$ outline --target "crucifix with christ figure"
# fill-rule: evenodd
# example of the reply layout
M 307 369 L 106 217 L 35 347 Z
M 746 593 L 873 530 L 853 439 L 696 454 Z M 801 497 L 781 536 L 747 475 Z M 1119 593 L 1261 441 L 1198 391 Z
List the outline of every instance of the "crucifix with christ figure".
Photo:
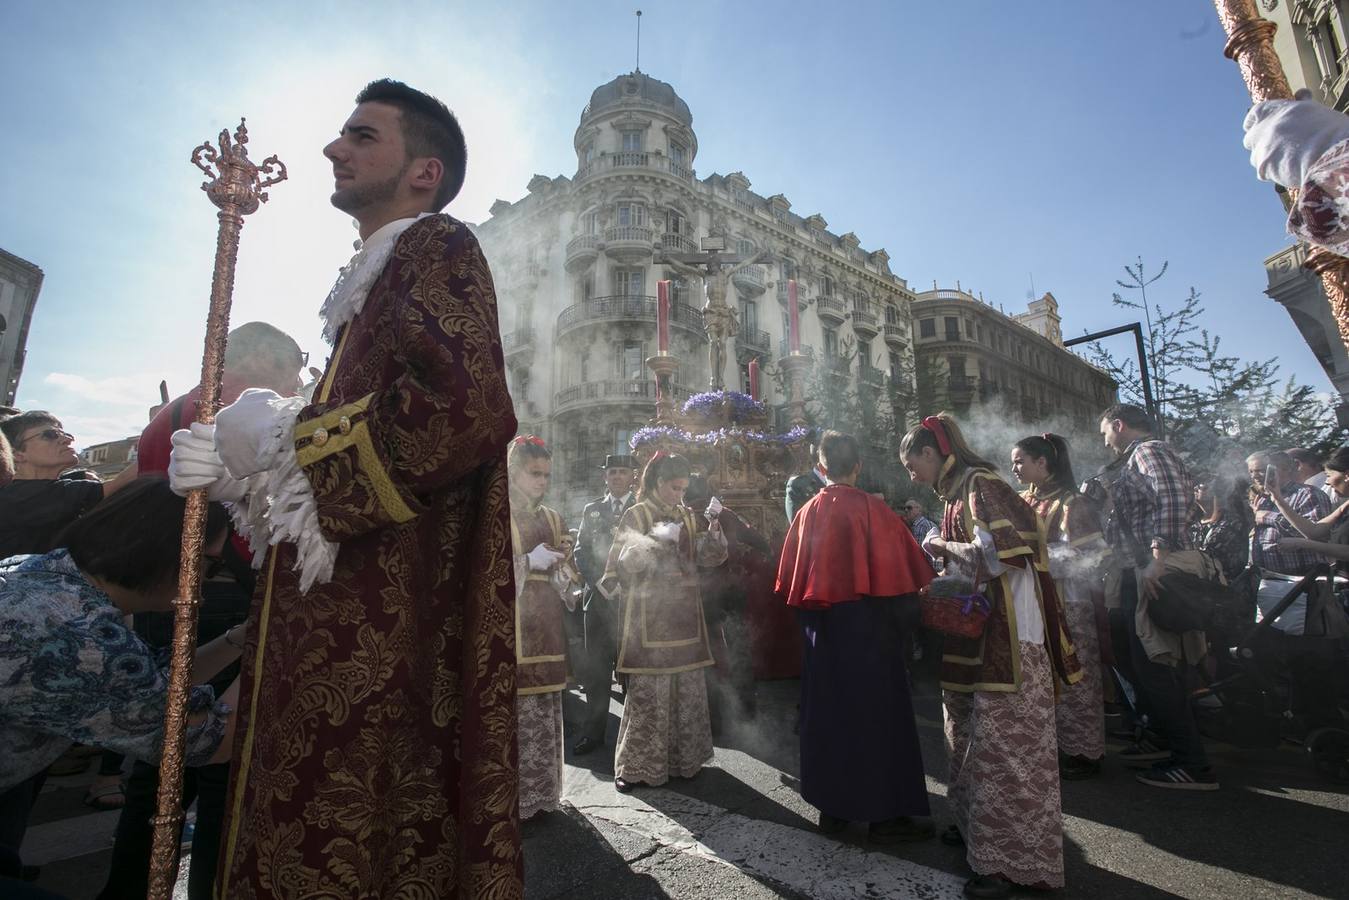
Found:
M 736 310 L 726 300 L 730 279 L 737 272 L 757 262 L 768 254 L 764 249 L 749 257 L 724 254 L 725 238 L 720 236 L 709 236 L 701 240 L 701 253 L 676 253 L 658 252 L 653 261 L 658 265 L 665 265 L 684 275 L 701 279 L 705 288 L 705 302 L 702 308 L 704 326 L 709 340 L 710 390 L 724 390 L 723 372 L 725 357 L 725 340 L 737 336 L 739 328 Z

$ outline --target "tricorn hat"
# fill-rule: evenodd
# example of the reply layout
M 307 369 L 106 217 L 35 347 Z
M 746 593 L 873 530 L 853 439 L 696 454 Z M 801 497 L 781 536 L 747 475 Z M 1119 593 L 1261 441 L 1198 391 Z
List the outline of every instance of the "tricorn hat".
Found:
M 611 454 L 606 456 L 605 463 L 600 468 L 604 469 L 613 468 L 624 468 L 637 469 L 637 464 L 635 458 L 630 455 L 625 455 Z

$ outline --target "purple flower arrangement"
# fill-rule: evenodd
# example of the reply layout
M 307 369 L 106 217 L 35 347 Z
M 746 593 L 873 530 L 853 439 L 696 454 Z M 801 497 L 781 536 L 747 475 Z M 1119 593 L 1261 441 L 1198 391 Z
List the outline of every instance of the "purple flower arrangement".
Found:
M 695 434 L 675 426 L 662 425 L 645 427 L 635 432 L 630 439 L 630 447 L 635 450 L 649 443 L 664 439 L 677 443 L 710 446 L 740 440 L 750 443 L 771 444 L 786 446 L 804 439 L 808 433 L 806 428 L 797 426 L 782 434 L 726 428 Z
M 710 391 L 693 395 L 683 404 L 682 411 L 687 416 L 696 415 L 707 420 L 720 415 L 725 405 L 729 402 L 732 424 L 742 422 L 752 417 L 766 415 L 767 408 L 763 402 L 755 400 L 745 393 L 733 391 Z

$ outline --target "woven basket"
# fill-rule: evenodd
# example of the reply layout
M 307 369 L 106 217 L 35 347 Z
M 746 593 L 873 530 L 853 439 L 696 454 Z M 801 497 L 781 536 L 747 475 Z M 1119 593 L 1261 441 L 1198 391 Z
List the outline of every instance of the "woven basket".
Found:
M 921 620 L 923 627 L 956 637 L 976 639 L 982 636 L 991 611 L 991 603 L 981 594 L 951 596 L 923 596 L 921 600 Z

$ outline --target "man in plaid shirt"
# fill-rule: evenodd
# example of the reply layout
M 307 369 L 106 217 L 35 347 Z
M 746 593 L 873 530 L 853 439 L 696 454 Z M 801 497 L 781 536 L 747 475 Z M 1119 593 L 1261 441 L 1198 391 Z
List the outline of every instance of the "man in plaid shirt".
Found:
M 1317 565 L 1327 561 L 1324 556 L 1302 549 L 1289 549 L 1278 546 L 1281 538 L 1301 537 L 1292 524 L 1279 510 L 1269 492 L 1279 490 L 1285 506 L 1311 522 L 1318 522 L 1330 513 L 1329 497 L 1321 489 L 1299 482 L 1294 460 L 1281 450 L 1253 453 L 1247 460 L 1248 473 L 1258 494 L 1253 506 L 1255 524 L 1251 535 L 1251 563 L 1263 571 L 1292 576 L 1303 576 Z M 1272 468 L 1276 484 L 1267 483 L 1267 474 Z
M 1137 623 L 1139 598 L 1155 599 L 1167 554 L 1193 548 L 1187 525 L 1193 499 L 1193 482 L 1182 460 L 1170 446 L 1154 437 L 1152 419 L 1143 408 L 1123 403 L 1105 410 L 1099 426 L 1105 444 L 1124 460 L 1118 477 L 1109 488 L 1114 509 L 1107 524 L 1107 538 L 1120 560 L 1134 562 L 1121 573 L 1120 599 L 1128 645 L 1129 677 L 1136 689 L 1139 707 L 1169 745 L 1169 751 L 1144 738 L 1119 755 L 1127 764 L 1153 764 L 1150 770 L 1137 776 L 1139 781 L 1150 786 L 1189 790 L 1217 790 L 1218 784 L 1209 764 L 1178 667 L 1151 660 L 1139 639 Z

